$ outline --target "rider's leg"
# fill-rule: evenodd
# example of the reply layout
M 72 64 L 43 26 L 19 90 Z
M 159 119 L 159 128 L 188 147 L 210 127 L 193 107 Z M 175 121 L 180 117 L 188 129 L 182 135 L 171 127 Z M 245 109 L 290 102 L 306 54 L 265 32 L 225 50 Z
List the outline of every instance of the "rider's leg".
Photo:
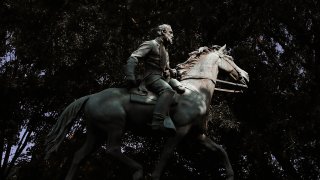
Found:
M 155 106 L 153 114 L 152 125 L 155 129 L 160 128 L 163 124 L 164 119 L 168 116 L 169 109 L 171 104 L 173 100 L 174 92 L 170 91 L 163 91 L 165 92 L 161 93 L 156 105 Z
M 150 90 L 160 95 L 154 109 L 153 114 L 152 124 L 151 125 L 153 129 L 157 129 L 163 127 L 163 122 L 166 117 L 168 114 L 170 106 L 173 101 L 173 99 L 175 92 L 167 82 L 162 79 L 160 79 L 150 84 L 152 85 L 149 85 Z

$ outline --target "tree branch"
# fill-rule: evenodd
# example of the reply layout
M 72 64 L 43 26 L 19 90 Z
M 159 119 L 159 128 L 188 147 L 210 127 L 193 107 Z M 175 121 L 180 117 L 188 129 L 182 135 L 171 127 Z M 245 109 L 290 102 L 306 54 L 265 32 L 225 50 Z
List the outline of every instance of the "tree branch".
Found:
M 4 135 L 2 135 L 2 132 L 4 132 L 4 130 L 5 129 L 1 128 L 1 132 L 0 139 L 1 137 L 0 142 L 0 152 L 1 156 L 0 167 L 0 176 L 2 173 L 2 167 L 3 167 L 1 162 L 3 159 L 4 145 Z
M 20 148 L 18 147 L 8 167 L 4 173 L 4 177 L 7 177 L 9 174 L 11 170 L 15 164 L 16 161 L 23 151 L 30 139 L 32 131 L 28 131 L 28 130 L 27 128 L 26 132 L 25 132 L 23 137 L 19 143 Z M 26 139 L 23 139 L 24 138 Z
M 8 164 L 9 159 L 12 145 L 12 141 L 8 140 L 7 146 L 6 149 L 5 156 L 3 162 L 3 167 L 2 165 L 3 171 L 4 172 Z

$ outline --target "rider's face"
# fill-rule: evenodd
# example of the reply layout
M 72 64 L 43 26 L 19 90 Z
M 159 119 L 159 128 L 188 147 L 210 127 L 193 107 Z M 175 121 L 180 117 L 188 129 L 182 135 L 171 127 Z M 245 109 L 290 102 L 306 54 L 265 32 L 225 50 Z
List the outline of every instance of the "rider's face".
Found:
M 164 31 L 163 29 L 162 35 L 163 33 L 164 40 L 170 43 L 171 45 L 173 43 L 173 39 L 174 35 L 173 37 L 173 32 L 171 28 L 172 27 L 166 27 Z

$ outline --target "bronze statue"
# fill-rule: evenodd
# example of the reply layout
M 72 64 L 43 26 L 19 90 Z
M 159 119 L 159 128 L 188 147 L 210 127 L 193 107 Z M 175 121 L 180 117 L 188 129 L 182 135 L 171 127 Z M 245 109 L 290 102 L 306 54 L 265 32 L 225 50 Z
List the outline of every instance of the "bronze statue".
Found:
M 125 88 L 110 88 L 103 91 L 90 95 L 82 97 L 70 104 L 63 112 L 47 138 L 47 158 L 53 152 L 58 150 L 74 120 L 82 109 L 83 110 L 87 128 L 87 138 L 83 146 L 75 154 L 70 168 L 65 180 L 72 180 L 81 161 L 87 156 L 107 138 L 107 152 L 111 155 L 130 167 L 134 172 L 132 176 L 133 180 L 143 179 L 143 168 L 139 163 L 128 157 L 121 152 L 121 138 L 124 132 L 129 128 L 134 133 L 143 134 L 149 136 L 155 131 L 149 131 L 150 127 L 146 125 L 150 120 L 153 115 L 154 105 L 132 102 L 130 91 Z M 219 70 L 223 70 L 230 73 L 231 77 L 245 85 L 249 81 L 249 77 L 247 73 L 236 65 L 231 56 L 226 55 L 225 47 L 203 48 L 193 53 L 187 61 L 178 65 L 177 70 L 181 77 L 181 82 L 186 88 L 185 94 L 177 95 L 176 103 L 173 103 L 169 113 L 173 121 L 176 128 L 176 134 L 170 135 L 165 144 L 160 159 L 151 175 L 153 180 L 159 180 L 165 166 L 176 147 L 183 140 L 187 141 L 198 142 L 212 152 L 221 156 L 225 171 L 226 179 L 233 180 L 234 174 L 227 153 L 221 146 L 216 144 L 208 137 L 204 134 L 205 130 L 202 121 L 208 121 L 206 117 L 215 88 L 217 77 Z
M 165 79 L 164 75 L 166 71 L 169 71 L 171 76 L 176 76 L 176 70 L 171 68 L 169 64 L 169 57 L 167 49 L 169 45 L 173 43 L 173 32 L 170 25 L 164 24 L 157 27 L 157 33 L 158 37 L 156 39 L 142 43 L 138 49 L 132 53 L 127 62 L 125 70 L 127 83 L 130 89 L 132 87 L 136 84 L 135 68 L 138 64 L 138 60 L 144 59 L 145 73 L 144 71 L 143 80 L 145 84 L 149 90 L 155 93 L 159 96 L 158 100 L 154 108 L 153 113 L 152 121 L 151 125 L 153 129 L 158 129 L 163 127 L 163 123 L 169 111 L 169 108 L 173 100 L 175 92 Z

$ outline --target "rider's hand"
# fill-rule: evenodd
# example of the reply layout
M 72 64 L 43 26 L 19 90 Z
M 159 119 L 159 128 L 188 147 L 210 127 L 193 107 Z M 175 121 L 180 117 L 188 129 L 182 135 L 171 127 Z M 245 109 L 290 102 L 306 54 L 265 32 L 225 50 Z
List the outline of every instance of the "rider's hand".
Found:
M 163 75 L 165 78 L 169 78 L 170 76 L 170 71 L 169 70 L 165 70 L 163 73 Z
M 177 75 L 177 70 L 175 69 L 171 69 L 169 70 L 170 72 L 170 76 L 172 77 L 176 77 Z

